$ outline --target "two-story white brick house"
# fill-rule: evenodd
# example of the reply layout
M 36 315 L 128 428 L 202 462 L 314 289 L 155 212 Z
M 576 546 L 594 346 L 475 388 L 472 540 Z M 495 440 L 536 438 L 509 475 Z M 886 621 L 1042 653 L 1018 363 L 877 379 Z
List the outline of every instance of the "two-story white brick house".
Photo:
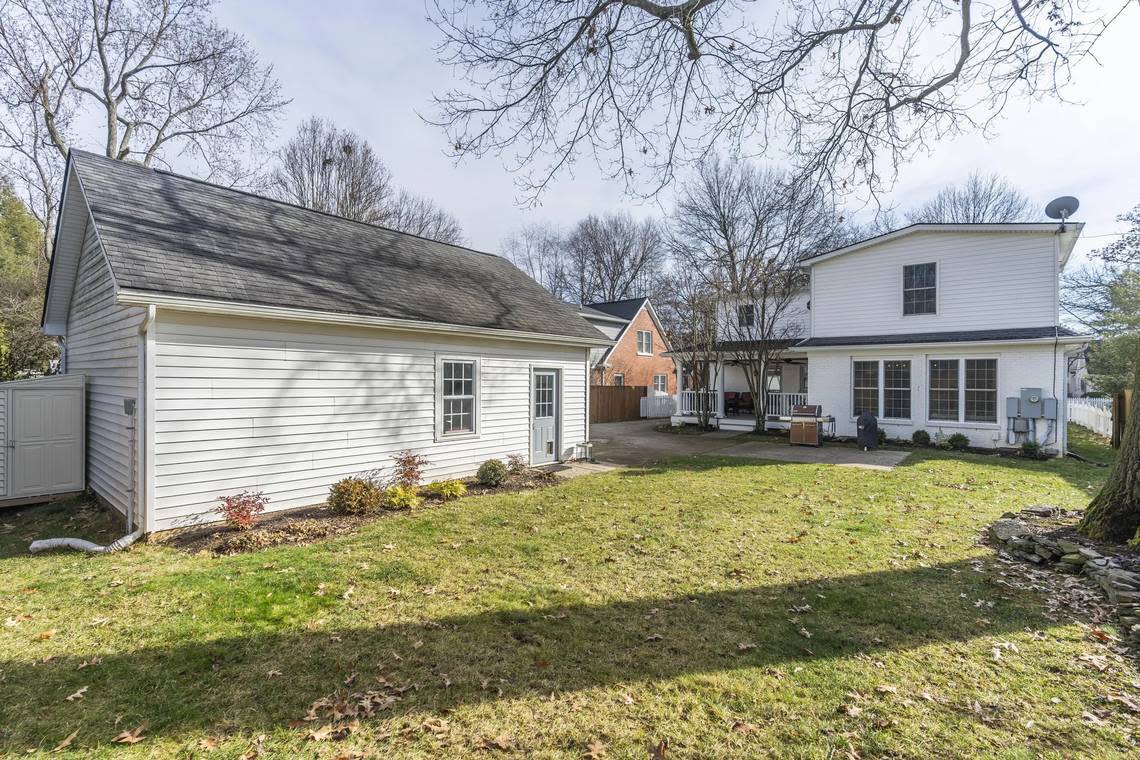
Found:
M 1012 447 L 1030 439 L 1055 452 L 1065 451 L 1066 352 L 1091 339 L 1060 326 L 1059 279 L 1082 228 L 1082 224 L 1031 223 L 1023 224 L 917 224 L 804 260 L 810 278 L 802 309 L 789 309 L 789 316 L 803 336 L 789 346 L 768 378 L 769 424 L 780 427 L 793 404 L 819 404 L 833 420 L 836 436 L 855 436 L 857 415 L 870 410 L 891 438 L 909 438 L 915 430 L 924 429 L 933 437 L 963 432 L 976 447 Z M 715 396 L 720 426 L 750 429 L 753 421 L 739 402 L 747 388 L 741 368 L 732 366 L 726 351 L 717 379 Z M 691 389 L 678 393 L 677 423 L 688 421 L 695 399 Z

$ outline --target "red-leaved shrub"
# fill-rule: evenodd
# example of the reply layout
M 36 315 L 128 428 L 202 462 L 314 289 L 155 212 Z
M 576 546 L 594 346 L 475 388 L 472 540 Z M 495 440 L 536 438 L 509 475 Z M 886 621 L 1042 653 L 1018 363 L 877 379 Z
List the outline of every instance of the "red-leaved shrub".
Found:
M 417 488 L 422 480 L 422 469 L 429 464 L 429 460 L 425 457 L 416 454 L 410 450 L 400 452 L 392 457 L 394 464 L 394 471 L 392 477 L 392 483 L 401 487 L 413 489 Z
M 253 528 L 255 516 L 263 512 L 269 500 L 261 491 L 254 492 L 244 491 L 238 495 L 218 497 L 222 504 L 215 511 L 220 514 L 228 525 L 243 530 Z

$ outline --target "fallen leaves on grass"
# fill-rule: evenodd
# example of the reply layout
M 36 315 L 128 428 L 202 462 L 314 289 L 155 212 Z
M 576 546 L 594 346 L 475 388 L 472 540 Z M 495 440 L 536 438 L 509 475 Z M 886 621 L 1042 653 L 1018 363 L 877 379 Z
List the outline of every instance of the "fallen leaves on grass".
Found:
M 81 670 L 89 667 L 93 667 L 102 663 L 102 658 L 98 657 L 94 657 L 88 660 L 85 660 L 78 665 L 77 670 Z
M 126 730 L 117 735 L 112 741 L 116 743 L 127 744 L 134 744 L 143 741 L 144 737 L 142 735 L 149 726 L 149 721 L 145 720 L 132 730 Z
M 600 760 L 606 756 L 606 745 L 599 741 L 591 741 L 587 746 L 581 757 L 590 760 Z
M 755 735 L 760 733 L 760 727 L 756 724 L 740 720 L 737 720 L 731 725 L 734 732 L 747 736 Z
M 757 648 L 757 644 L 750 642 L 742 642 L 737 645 L 738 651 L 748 651 L 753 650 Z
M 54 628 L 48 629 L 39 633 L 37 638 L 42 641 L 50 640 L 54 638 L 58 631 Z
M 53 752 L 61 752 L 70 746 L 79 734 L 79 728 L 74 731 L 56 745 L 52 751 Z
M 649 745 L 649 754 L 650 760 L 666 760 L 668 745 L 668 740 L 661 740 L 655 745 Z
M 72 702 L 82 700 L 85 694 L 89 688 L 88 686 L 83 686 L 78 690 L 74 693 L 66 697 L 66 701 Z
M 204 737 L 198 741 L 197 746 L 199 749 L 205 752 L 211 752 L 217 750 L 220 743 L 216 738 L 210 737 Z
M 483 739 L 479 746 L 481 749 L 493 751 L 509 751 L 515 748 L 515 743 L 511 737 L 504 735 L 500 735 L 495 737 Z

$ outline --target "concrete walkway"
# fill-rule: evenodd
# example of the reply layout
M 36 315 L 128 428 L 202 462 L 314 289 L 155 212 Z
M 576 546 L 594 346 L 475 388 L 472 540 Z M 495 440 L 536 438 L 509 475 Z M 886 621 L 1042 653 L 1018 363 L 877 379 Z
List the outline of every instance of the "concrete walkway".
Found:
M 905 451 L 878 450 L 866 452 L 847 444 L 825 444 L 819 448 L 790 445 L 786 443 L 756 439 L 748 433 L 726 432 L 712 432 L 698 435 L 672 434 L 654 430 L 665 420 L 642 420 L 631 422 L 609 423 L 591 425 L 594 458 L 600 462 L 627 465 L 642 465 L 665 457 L 707 455 L 726 456 L 800 463 L 830 464 L 880 470 L 891 470 L 910 455 Z

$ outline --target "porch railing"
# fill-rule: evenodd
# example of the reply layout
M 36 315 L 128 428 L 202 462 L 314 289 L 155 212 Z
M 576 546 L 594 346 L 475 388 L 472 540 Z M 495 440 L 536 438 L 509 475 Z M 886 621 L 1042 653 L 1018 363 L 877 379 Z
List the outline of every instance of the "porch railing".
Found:
M 794 406 L 807 404 L 807 394 L 801 393 L 767 393 L 767 415 L 790 416 L 793 405 Z
M 703 408 L 708 411 L 711 415 L 716 415 L 718 410 L 717 395 L 716 391 L 697 391 L 685 390 L 680 392 L 680 401 L 678 413 L 681 415 L 696 415 L 701 407 L 701 396 L 703 396 Z

